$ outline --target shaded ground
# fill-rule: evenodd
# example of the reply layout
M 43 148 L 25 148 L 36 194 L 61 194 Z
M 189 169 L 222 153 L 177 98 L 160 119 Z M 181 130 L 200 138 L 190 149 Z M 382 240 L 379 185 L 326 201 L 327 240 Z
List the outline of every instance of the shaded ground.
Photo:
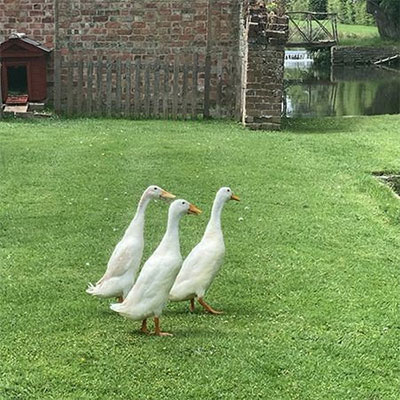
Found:
M 400 41 L 392 40 L 387 40 L 380 38 L 378 30 L 376 26 L 352 25 L 338 23 L 339 45 L 352 46 L 400 46 Z

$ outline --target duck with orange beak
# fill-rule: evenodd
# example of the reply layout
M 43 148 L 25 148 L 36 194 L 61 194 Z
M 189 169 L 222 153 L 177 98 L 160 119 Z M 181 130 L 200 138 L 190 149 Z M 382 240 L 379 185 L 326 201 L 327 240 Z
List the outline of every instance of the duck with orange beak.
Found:
M 241 200 L 232 191 L 229 187 L 223 187 L 217 192 L 212 209 L 211 216 L 201 241 L 194 247 L 185 260 L 168 297 L 172 301 L 179 301 L 190 300 L 190 311 L 194 311 L 194 300 L 197 299 L 204 309 L 211 314 L 221 314 L 222 312 L 214 309 L 204 301 L 204 297 L 206 293 L 218 272 L 222 264 L 225 252 L 225 248 L 223 234 L 221 226 L 221 218 L 222 210 L 226 202 L 230 200 Z
M 197 207 L 185 200 L 181 199 L 173 202 L 169 208 L 167 230 L 162 240 L 157 248 L 144 265 L 135 284 L 124 301 L 121 303 L 111 304 L 110 308 L 121 315 L 134 320 L 142 320 L 141 332 L 148 333 L 147 326 L 147 319 L 154 316 L 155 334 L 159 336 L 172 336 L 170 333 L 162 332 L 160 328 L 160 323 L 159 319 L 163 309 L 168 300 L 168 294 L 182 265 L 182 257 L 180 252 L 179 233 L 179 222 L 182 216 L 186 214 L 199 214 L 202 212 Z
M 151 185 L 145 190 L 139 202 L 136 213 L 133 219 L 126 230 L 124 235 L 115 248 L 109 260 L 106 271 L 101 279 L 94 285 L 90 284 L 86 291 L 89 294 L 102 298 L 117 297 L 120 302 L 125 298 L 135 282 L 136 276 L 142 257 L 144 245 L 144 230 L 145 212 L 147 207 L 151 200 L 160 198 L 165 200 L 175 198 L 174 195 L 155 185 Z

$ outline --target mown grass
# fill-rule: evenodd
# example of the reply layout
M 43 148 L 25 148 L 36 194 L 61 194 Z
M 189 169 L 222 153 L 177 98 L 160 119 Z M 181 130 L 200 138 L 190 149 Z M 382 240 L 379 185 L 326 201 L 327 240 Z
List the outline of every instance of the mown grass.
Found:
M 283 132 L 250 132 L 234 123 L 103 120 L 72 120 L 0 123 L 0 248 L 1 284 L 0 399 L 398 399 L 400 395 L 399 336 L 400 202 L 370 174 L 378 170 L 400 171 L 400 116 L 371 117 L 291 121 Z M 206 299 L 214 306 L 225 311 L 223 316 L 206 315 L 199 309 L 191 316 L 185 303 L 168 305 L 162 319 L 163 328 L 176 334 L 173 338 L 150 337 L 138 334 L 139 325 L 110 312 L 107 302 L 90 297 L 84 292 L 87 282 L 100 277 L 111 252 L 131 218 L 142 190 L 154 182 L 204 209 L 202 216 L 184 218 L 181 224 L 182 252 L 185 256 L 203 233 L 215 191 L 222 185 L 230 185 L 243 201 L 225 206 L 223 217 L 227 251 L 225 263 Z M 149 206 L 146 224 L 146 256 L 150 255 L 164 232 L 167 206 L 159 202 Z
M 398 41 L 382 39 L 379 34 L 378 30 L 376 26 L 352 25 L 339 23 L 338 26 L 339 41 L 339 45 L 344 46 L 372 46 L 376 47 L 383 46 L 400 46 L 400 42 Z

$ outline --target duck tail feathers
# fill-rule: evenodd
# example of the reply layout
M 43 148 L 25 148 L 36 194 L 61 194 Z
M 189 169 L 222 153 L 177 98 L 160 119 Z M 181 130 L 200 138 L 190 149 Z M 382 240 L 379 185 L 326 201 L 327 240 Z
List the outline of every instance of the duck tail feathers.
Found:
M 122 303 L 113 303 L 111 304 L 110 305 L 110 309 L 116 312 L 121 312 L 122 310 Z

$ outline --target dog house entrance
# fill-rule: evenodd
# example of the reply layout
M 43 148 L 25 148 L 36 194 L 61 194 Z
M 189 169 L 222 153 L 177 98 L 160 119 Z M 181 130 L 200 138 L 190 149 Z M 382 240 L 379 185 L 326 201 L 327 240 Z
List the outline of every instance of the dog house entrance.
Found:
M 20 33 L 15 33 L 8 39 L 0 44 L 1 79 L 2 99 L 3 103 L 8 104 L 24 104 L 28 102 L 40 102 L 45 100 L 47 96 L 47 57 L 51 50 L 43 46 L 39 43 L 31 39 Z
M 28 93 L 27 72 L 27 67 L 22 65 L 18 66 L 7 66 L 7 74 L 8 92 L 9 96 L 14 96 L 23 95 Z

